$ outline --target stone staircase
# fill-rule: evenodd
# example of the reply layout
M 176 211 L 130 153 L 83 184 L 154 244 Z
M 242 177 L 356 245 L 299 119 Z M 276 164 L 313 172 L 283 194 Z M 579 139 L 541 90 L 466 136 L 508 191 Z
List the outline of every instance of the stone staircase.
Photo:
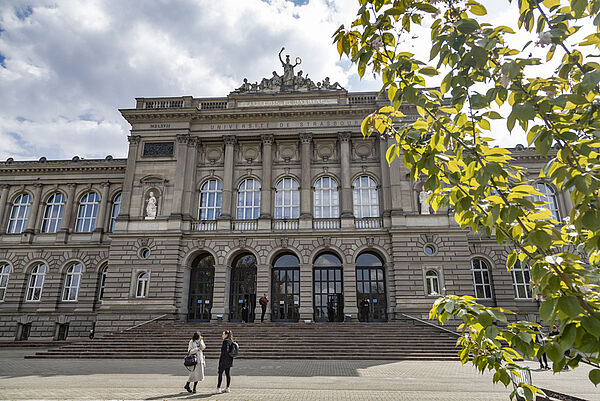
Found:
M 240 347 L 239 358 L 252 359 L 320 359 L 373 360 L 458 360 L 455 336 L 434 327 L 402 321 L 386 323 L 264 323 L 243 324 L 239 323 L 188 323 L 180 321 L 156 321 L 127 331 L 111 334 L 101 338 L 77 342 L 30 355 L 25 358 L 102 358 L 106 359 L 145 358 L 165 359 L 182 358 L 186 355 L 188 342 L 194 331 L 200 331 L 206 343 L 205 358 L 219 358 L 222 330 L 231 329 Z

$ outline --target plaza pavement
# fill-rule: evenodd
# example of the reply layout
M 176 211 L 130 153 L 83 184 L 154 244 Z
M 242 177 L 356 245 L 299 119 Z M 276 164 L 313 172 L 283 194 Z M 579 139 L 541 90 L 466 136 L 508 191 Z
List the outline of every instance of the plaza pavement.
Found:
M 216 384 L 216 360 L 208 360 L 205 381 L 198 384 L 197 394 L 189 394 L 182 389 L 188 376 L 180 360 L 147 360 L 23 359 L 23 355 L 33 353 L 33 349 L 0 349 L 0 399 L 51 399 L 55 400 L 78 399 L 131 399 L 154 400 L 172 399 L 185 400 L 275 400 L 280 401 L 353 400 L 478 401 L 508 400 L 510 391 L 501 384 L 492 384 L 490 374 L 480 375 L 471 365 L 461 366 L 459 362 L 411 361 L 327 361 L 301 360 L 236 360 L 232 372 L 232 393 L 214 396 L 209 394 Z M 600 389 L 593 386 L 587 378 L 589 367 L 583 366 L 575 370 L 554 375 L 549 371 L 532 371 L 532 378 L 535 385 L 594 401 L 600 400 Z M 537 362 L 529 362 L 530 366 L 537 367 Z

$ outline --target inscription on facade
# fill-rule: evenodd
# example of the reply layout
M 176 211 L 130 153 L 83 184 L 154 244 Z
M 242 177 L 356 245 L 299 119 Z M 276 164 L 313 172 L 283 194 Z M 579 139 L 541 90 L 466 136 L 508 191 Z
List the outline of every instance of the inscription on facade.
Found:
M 153 129 L 160 129 L 171 128 L 171 124 L 150 124 L 150 128 Z
M 172 157 L 174 150 L 174 142 L 147 142 L 144 144 L 143 157 Z
M 235 123 L 213 124 L 204 124 L 200 126 L 200 130 L 220 131 L 243 130 L 276 129 L 299 128 L 316 128 L 339 127 L 349 127 L 360 126 L 363 120 L 324 120 L 322 121 L 297 121 L 275 122 L 253 123 Z
M 338 105 L 338 98 L 326 98 L 324 99 L 299 99 L 277 100 L 251 101 L 241 101 L 237 103 L 238 107 L 265 107 L 288 106 L 297 106 L 320 105 Z

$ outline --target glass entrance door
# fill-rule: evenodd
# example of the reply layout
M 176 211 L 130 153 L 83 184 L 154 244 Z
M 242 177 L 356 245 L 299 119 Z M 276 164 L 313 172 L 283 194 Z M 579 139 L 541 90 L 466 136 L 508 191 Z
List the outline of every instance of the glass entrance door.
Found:
M 290 321 L 295 322 L 299 321 L 300 291 L 299 264 L 299 260 L 295 255 L 289 254 L 285 254 L 278 257 L 274 263 L 272 273 L 272 301 L 271 308 L 273 321 Z
M 189 298 L 188 313 L 188 321 L 210 321 L 213 297 L 214 277 L 215 270 L 213 257 L 209 255 L 205 255 L 197 258 L 193 261 L 190 276 Z
M 246 254 L 237 258 L 232 267 L 230 281 L 230 313 L 229 320 L 233 322 L 254 322 L 255 317 L 256 297 L 256 277 L 257 273 L 256 264 L 256 258 L 250 254 Z
M 387 321 L 387 311 L 385 279 L 383 265 L 380 258 L 372 253 L 362 253 L 357 259 L 356 275 L 357 293 L 357 300 L 359 312 L 359 320 L 364 321 L 383 322 Z
M 341 262 L 337 256 L 329 253 L 321 254 L 315 261 L 313 277 L 314 309 L 314 322 L 332 322 L 343 321 L 344 314 L 343 309 L 344 304 L 343 299 L 343 283 Z

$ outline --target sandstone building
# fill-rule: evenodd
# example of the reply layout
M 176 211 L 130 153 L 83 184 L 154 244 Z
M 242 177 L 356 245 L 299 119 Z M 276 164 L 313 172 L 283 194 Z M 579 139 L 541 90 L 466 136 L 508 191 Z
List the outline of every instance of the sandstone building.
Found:
M 387 321 L 410 316 L 425 317 L 437 293 L 473 294 L 483 302 L 512 308 L 524 315 L 536 312 L 536 304 L 531 298 L 528 267 L 505 270 L 506 251 L 489 239 L 477 237 L 458 227 L 447 209 L 431 214 L 420 183 L 412 184 L 403 165 L 395 162 L 389 168 L 385 160 L 386 139 L 361 137 L 361 119 L 387 102 L 375 93 L 350 93 L 327 80 L 316 84 L 282 60 L 284 73 L 254 84 L 247 82 L 224 98 L 137 98 L 135 108 L 121 110 L 123 117 L 132 125 L 127 159 L 73 160 L 6 161 L 0 164 L 0 339 L 84 337 L 93 326 L 98 333 L 119 330 L 159 316 L 195 321 L 259 319 L 258 297 L 266 293 L 271 301 L 266 316 L 269 321 L 340 320 L 350 314 L 353 320 Z M 542 181 L 537 185 L 556 217 L 567 215 L 570 200 Z M 516 149 L 517 162 L 536 174 L 545 162 L 528 149 Z M 369 299 L 368 314 L 359 313 L 362 300 Z

